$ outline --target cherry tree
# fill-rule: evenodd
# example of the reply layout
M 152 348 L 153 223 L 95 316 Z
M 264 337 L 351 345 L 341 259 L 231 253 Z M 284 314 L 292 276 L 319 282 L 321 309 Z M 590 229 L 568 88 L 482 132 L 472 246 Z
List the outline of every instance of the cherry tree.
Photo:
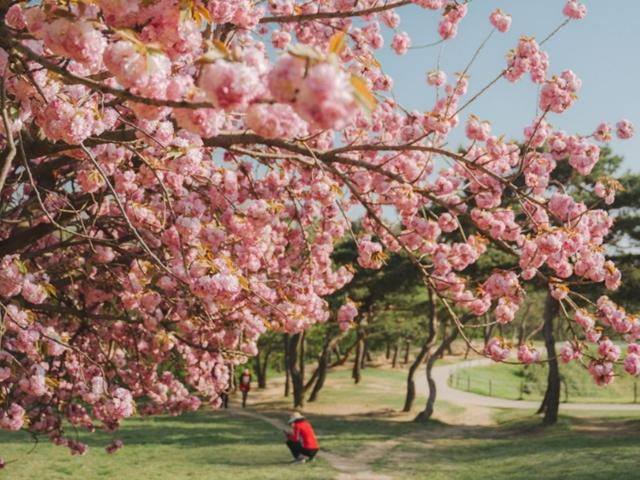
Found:
M 443 42 L 455 37 L 471 3 L 450 0 L 324 0 L 317 2 L 289 0 L 96 0 L 24 2 L 0 0 L 0 100 L 2 140 L 0 162 L 0 428 L 27 430 L 82 455 L 87 447 L 65 433 L 64 426 L 115 431 L 123 419 L 134 414 L 179 413 L 217 402 L 229 383 L 230 366 L 255 354 L 258 337 L 268 329 L 296 333 L 330 317 L 324 297 L 350 282 L 352 270 L 332 265 L 333 244 L 352 233 L 352 208 L 363 209 L 362 231 L 357 237 L 360 266 L 380 269 L 388 251 L 403 251 L 420 272 L 425 285 L 466 339 L 462 315 L 493 316 L 495 322 L 509 324 L 523 300 L 527 281 L 545 281 L 573 330 L 561 358 L 584 361 L 599 385 L 613 381 L 613 365 L 621 360 L 620 348 L 602 335 L 602 326 L 630 343 L 623 367 L 632 375 L 640 374 L 640 323 L 604 295 L 594 304 L 571 287 L 587 282 L 615 289 L 621 275 L 602 249 L 613 220 L 597 205 L 584 205 L 553 183 L 554 169 L 562 162 L 584 175 L 599 161 L 599 145 L 613 137 L 609 124 L 594 125 L 595 133 L 569 133 L 554 129 L 548 119 L 572 107 L 582 83 L 573 71 L 551 72 L 544 44 L 559 28 L 541 42 L 528 36 L 509 46 L 506 64 L 493 81 L 469 95 L 469 78 L 428 71 L 427 85 L 438 93 L 436 103 L 425 112 L 409 111 L 392 99 L 393 82 L 376 58 L 386 28 L 394 31 L 391 48 L 401 56 L 412 46 L 409 35 L 399 30 L 402 8 L 414 4 L 441 18 L 437 32 Z M 468 112 L 475 99 L 487 90 L 521 80 L 540 85 L 539 114 L 513 142 L 491 133 L 490 123 Z M 464 272 L 484 255 L 490 243 L 515 258 L 520 267 L 470 279 Z M 584 5 L 573 0 L 557 5 L 560 27 L 587 14 Z M 498 361 L 509 359 L 510 347 L 501 337 L 490 340 L 484 353 Z M 498 9 L 487 20 L 498 33 L 509 30 L 512 17 Z M 616 182 L 603 180 L 593 192 L 607 204 L 615 196 Z M 469 140 L 462 151 L 447 147 L 447 138 L 463 127 Z M 346 305 L 337 315 L 345 329 L 357 315 L 356 305 Z M 517 359 L 528 364 L 542 357 L 531 347 L 520 347 Z M 618 138 L 631 138 L 634 125 L 623 119 L 614 126 Z M 466 235 L 461 220 L 473 222 L 475 233 Z M 123 444 L 116 439 L 106 450 L 114 452 Z M 447 164 L 436 172 L 436 159 Z

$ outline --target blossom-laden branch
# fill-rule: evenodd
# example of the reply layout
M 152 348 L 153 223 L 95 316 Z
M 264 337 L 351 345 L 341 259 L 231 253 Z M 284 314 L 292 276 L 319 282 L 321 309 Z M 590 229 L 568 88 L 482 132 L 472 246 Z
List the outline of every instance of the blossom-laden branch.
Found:
M 578 176 L 591 173 L 599 159 L 599 144 L 612 140 L 612 128 L 602 122 L 591 136 L 553 130 L 548 118 L 572 107 L 582 83 L 571 70 L 550 75 L 548 54 L 541 49 L 565 23 L 540 42 L 523 36 L 511 50 L 497 77 L 469 97 L 469 71 L 485 45 L 510 28 L 511 17 L 498 9 L 490 15 L 492 30 L 460 74 L 448 82 L 445 71 L 430 71 L 426 82 L 437 91 L 434 104 L 421 113 L 402 107 L 393 98 L 393 82 L 376 58 L 385 27 L 394 31 L 391 47 L 399 56 L 410 53 L 411 36 L 398 30 L 401 8 L 411 3 L 440 18 L 437 33 L 443 42 L 455 37 L 472 3 L 441 0 L 379 1 L 268 2 L 269 15 L 255 2 L 219 0 L 187 2 L 20 3 L 0 7 L 0 50 L 2 131 L 0 177 L 0 428 L 40 433 L 82 455 L 87 447 L 65 433 L 65 426 L 113 429 L 134 413 L 183 412 L 217 401 L 228 385 L 233 364 L 257 353 L 257 339 L 268 329 L 296 333 L 331 318 L 324 297 L 344 287 L 353 277 L 351 266 L 333 264 L 334 246 L 350 236 L 357 245 L 360 266 L 381 269 L 388 250 L 406 255 L 466 340 L 470 328 L 512 323 L 531 282 L 543 283 L 561 304 L 572 342 L 561 351 L 561 359 L 590 358 L 589 368 L 598 383 L 612 382 L 612 366 L 622 355 L 601 332 L 627 340 L 626 371 L 640 374 L 640 328 L 634 318 L 602 294 L 596 301 L 573 290 L 586 283 L 614 290 L 621 282 L 619 270 L 603 254 L 612 219 L 595 202 L 613 203 L 617 184 L 603 180 L 580 188 L 595 199 L 589 207 L 556 180 L 558 164 L 566 163 Z M 476 116 L 460 117 L 485 91 L 526 77 L 539 86 L 538 115 L 515 143 L 492 133 L 490 122 Z M 511 265 L 481 278 L 470 275 L 480 260 L 489 260 L 496 248 L 508 256 Z M 481 353 L 503 362 L 511 355 L 509 343 L 494 337 Z M 468 141 L 459 151 L 446 147 L 452 131 L 463 127 Z M 564 15 L 575 21 L 587 14 L 580 2 L 568 0 Z M 356 305 L 346 304 L 337 315 L 343 329 L 357 316 Z M 518 362 L 540 362 L 539 352 L 527 345 L 518 350 Z M 623 119 L 616 124 L 615 135 L 623 140 L 634 135 L 633 124 Z M 365 212 L 360 233 L 354 233 L 352 208 Z

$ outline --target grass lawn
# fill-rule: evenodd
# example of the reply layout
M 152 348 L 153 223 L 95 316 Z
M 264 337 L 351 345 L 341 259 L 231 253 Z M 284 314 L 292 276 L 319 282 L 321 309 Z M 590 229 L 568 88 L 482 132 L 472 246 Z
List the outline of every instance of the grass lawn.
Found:
M 66 479 L 79 479 L 83 480 L 106 479 L 130 480 L 139 479 L 157 480 L 194 479 L 220 480 L 271 479 L 301 479 L 300 467 L 304 467 L 304 478 L 322 480 L 333 478 L 334 470 L 322 459 L 309 465 L 293 466 L 285 464 L 292 458 L 283 442 L 282 434 L 267 423 L 247 417 L 231 416 L 224 412 L 202 412 L 175 417 L 136 418 L 127 420 L 117 436 L 125 442 L 125 448 L 110 456 L 103 449 L 111 437 L 102 433 L 79 436 L 91 446 L 89 452 L 83 457 L 71 456 L 66 448 L 53 446 L 45 438 L 30 455 L 26 453 L 31 449 L 29 437 L 23 434 L 0 431 L 0 452 L 5 461 L 18 460 L 0 471 L 0 479 L 22 480 L 43 479 L 51 480 Z
M 395 420 L 404 398 L 405 371 L 367 368 L 360 385 L 354 385 L 347 370 L 332 371 L 318 401 L 304 410 L 315 427 L 323 450 L 360 466 L 385 474 L 394 479 L 459 480 L 509 480 L 550 479 L 577 480 L 640 479 L 635 469 L 640 451 L 640 419 L 598 412 L 598 419 L 589 418 L 589 411 L 563 418 L 559 426 L 542 430 L 539 418 L 522 411 L 494 410 L 495 426 L 457 426 L 435 421 L 424 424 Z M 32 444 L 25 433 L 0 431 L 0 456 L 11 463 L 0 474 L 0 480 L 63 479 L 94 480 L 98 479 L 137 480 L 190 479 L 223 480 L 329 480 L 338 478 L 342 471 L 321 455 L 315 463 L 301 466 L 286 465 L 290 456 L 277 429 L 262 420 L 227 411 L 205 411 L 178 417 L 133 418 L 125 421 L 117 436 L 125 442 L 125 447 L 114 455 L 105 454 L 103 447 L 111 440 L 111 435 L 79 433 L 80 438 L 91 446 L 85 457 L 72 457 L 65 448 L 52 446 L 45 438 L 30 455 Z M 290 410 L 290 400 L 266 396 L 258 405 L 258 394 L 249 403 L 261 413 L 275 419 L 285 420 Z M 465 415 L 464 408 L 438 401 L 435 412 L 454 422 Z M 416 411 L 423 406 L 422 394 L 416 401 Z
M 347 458 L 374 442 L 400 438 L 400 443 L 370 459 L 370 467 L 395 479 L 462 480 L 510 480 L 529 479 L 598 480 L 639 478 L 636 468 L 640 445 L 640 436 L 633 434 L 640 426 L 640 420 L 627 418 L 591 419 L 563 418 L 557 427 L 542 429 L 538 420 L 511 412 L 499 412 L 497 426 L 457 427 L 434 422 L 427 424 L 402 423 L 363 417 L 312 416 L 324 449 Z M 339 473 L 324 459 L 302 466 L 284 465 L 290 459 L 280 440 L 279 432 L 268 424 L 252 418 L 230 415 L 226 412 L 202 412 L 174 418 L 133 419 L 127 422 L 119 435 L 127 445 L 117 454 L 109 456 L 100 448 L 109 438 L 102 434 L 88 436 L 87 440 L 93 447 L 85 457 L 72 457 L 62 448 L 43 443 L 31 454 L 25 455 L 30 448 L 26 435 L 0 432 L 0 449 L 6 460 L 18 459 L 0 473 L 1 479 L 155 479 L 284 479 L 328 480 L 337 478 Z
M 547 428 L 539 427 L 539 420 L 522 419 L 493 427 L 469 427 L 459 430 L 444 427 L 436 428 L 429 440 L 411 440 L 397 446 L 373 464 L 375 471 L 392 475 L 403 479 L 454 480 L 557 480 L 628 480 L 640 478 L 637 468 L 637 459 L 640 452 L 640 438 L 634 434 L 640 426 L 640 420 L 604 420 L 563 418 L 558 426 Z
M 451 386 L 463 390 L 467 390 L 475 393 L 509 399 L 541 400 L 545 393 L 547 369 L 545 365 L 533 365 L 529 366 L 502 364 L 466 368 L 456 371 L 451 380 Z M 577 363 L 573 362 L 569 364 L 560 364 L 560 371 L 563 382 L 561 386 L 561 401 L 592 403 L 590 402 L 632 403 L 634 399 L 634 388 L 638 389 L 638 401 L 640 401 L 640 386 L 636 387 L 636 379 L 623 372 L 620 368 L 615 369 L 618 374 L 613 384 L 601 387 L 595 384 L 587 370 Z

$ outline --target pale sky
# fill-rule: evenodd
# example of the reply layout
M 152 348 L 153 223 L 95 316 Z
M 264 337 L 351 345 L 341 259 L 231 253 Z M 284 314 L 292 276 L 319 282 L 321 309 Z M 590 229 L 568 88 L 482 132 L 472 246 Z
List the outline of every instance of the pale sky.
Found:
M 589 10 L 586 19 L 570 22 L 543 46 L 550 56 L 550 75 L 572 69 L 583 82 L 578 101 L 563 115 L 550 114 L 549 120 L 556 127 L 571 133 L 591 134 L 602 120 L 613 124 L 623 117 L 635 123 L 637 133 L 633 139 L 624 141 L 614 139 L 611 144 L 614 152 L 625 156 L 625 168 L 640 172 L 640 53 L 640 0 L 584 0 Z M 562 14 L 564 0 L 472 0 L 469 5 L 469 12 L 460 25 L 458 36 L 443 45 L 440 66 L 451 77 L 454 72 L 463 70 L 476 49 L 492 29 L 487 16 L 497 7 L 514 16 L 511 30 L 505 34 L 495 32 L 472 67 L 468 97 L 482 88 L 505 67 L 505 53 L 517 44 L 518 38 L 523 35 L 535 36 L 539 42 L 558 26 L 565 18 Z M 495 134 L 503 134 L 511 138 L 521 138 L 523 128 L 532 122 L 536 111 L 537 86 L 526 77 L 514 84 L 502 79 L 462 114 L 462 122 L 471 112 L 491 122 Z M 435 91 L 425 83 L 425 73 L 436 66 L 440 46 L 412 50 L 400 58 L 389 48 L 391 32 L 385 28 L 386 45 L 376 54 L 386 71 L 394 78 L 394 93 L 398 101 L 407 108 L 423 111 L 433 107 Z M 399 10 L 402 20 L 399 30 L 408 31 L 414 45 L 430 44 L 439 39 L 437 32 L 439 13 L 409 5 Z M 449 138 L 454 147 L 463 140 L 464 128 L 460 129 Z

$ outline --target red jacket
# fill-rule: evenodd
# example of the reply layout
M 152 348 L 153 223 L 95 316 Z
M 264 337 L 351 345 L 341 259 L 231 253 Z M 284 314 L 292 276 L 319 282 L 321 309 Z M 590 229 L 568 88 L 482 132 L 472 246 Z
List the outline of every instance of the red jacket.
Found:
M 252 374 L 242 374 L 240 377 L 240 383 L 239 387 L 242 392 L 246 392 L 250 391 L 251 375 Z
M 288 436 L 289 440 L 295 441 L 299 441 L 302 443 L 302 447 L 306 449 L 319 449 L 319 445 L 316 438 L 314 431 L 311 425 L 308 421 L 304 420 L 294 422 L 292 428 L 292 433 Z

